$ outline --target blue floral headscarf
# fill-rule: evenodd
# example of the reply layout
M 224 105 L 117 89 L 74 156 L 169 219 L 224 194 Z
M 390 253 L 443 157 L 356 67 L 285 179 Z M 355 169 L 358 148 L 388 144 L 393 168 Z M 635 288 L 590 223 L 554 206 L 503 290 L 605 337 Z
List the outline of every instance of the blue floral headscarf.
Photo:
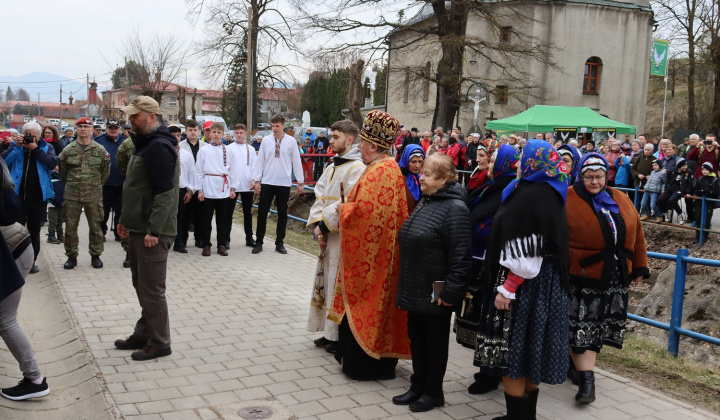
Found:
M 552 145 L 544 140 L 537 139 L 533 139 L 528 141 L 522 153 L 520 164 L 521 169 L 521 173 L 519 177 L 511 182 L 503 191 L 503 195 L 502 200 L 505 201 L 519 184 L 521 180 L 529 182 L 538 183 L 543 182 L 547 183 L 560 194 L 564 203 L 567 197 L 568 179 L 569 175 L 565 173 L 566 168 L 564 163 L 560 156 Z
M 408 165 L 413 156 L 421 156 L 425 159 L 425 154 L 421 146 L 416 144 L 409 144 L 404 148 L 402 157 L 399 163 L 399 166 L 404 174 L 407 178 L 407 185 L 408 189 L 416 201 L 419 200 L 421 193 L 419 182 L 420 174 L 414 174 L 408 170 Z
M 583 156 L 579 163 L 578 167 L 579 173 L 577 177 L 578 182 L 583 183 L 583 173 L 587 170 L 603 170 L 607 175 L 608 171 L 609 165 L 604 156 L 598 153 L 592 152 Z M 604 208 L 613 213 L 619 214 L 619 207 L 618 205 L 607 192 L 607 177 L 602 190 L 596 194 L 592 196 L 592 200 L 595 211 L 598 213 Z
M 493 168 L 493 180 L 503 176 L 516 175 L 519 156 L 519 151 L 512 146 L 503 143 L 498 149 Z
M 581 156 L 578 150 L 574 146 L 568 145 L 561 145 L 557 150 L 561 156 L 569 152 L 572 156 L 572 162 L 573 162 L 570 174 L 569 181 L 570 184 L 575 180 L 578 174 L 579 162 L 581 160 Z

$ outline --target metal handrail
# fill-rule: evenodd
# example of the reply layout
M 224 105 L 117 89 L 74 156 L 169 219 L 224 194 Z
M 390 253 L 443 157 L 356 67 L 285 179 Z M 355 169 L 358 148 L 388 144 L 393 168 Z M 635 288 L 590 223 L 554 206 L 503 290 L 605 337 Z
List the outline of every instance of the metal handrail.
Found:
M 706 197 L 690 196 L 689 198 L 702 200 L 702 201 L 699 230 L 698 247 L 701 247 L 705 243 L 706 235 L 711 233 L 710 229 L 705 228 L 706 224 L 707 203 L 709 202 L 720 203 L 720 199 L 715 199 Z M 616 189 L 624 191 L 634 192 L 634 205 L 638 210 L 640 209 L 639 198 L 639 192 L 645 192 L 644 189 L 640 189 L 640 187 L 631 188 L 621 187 L 613 187 Z
M 675 273 L 670 321 L 669 323 L 664 323 L 637 315 L 628 313 L 627 318 L 642 323 L 669 331 L 668 342 L 668 350 L 674 357 L 678 357 L 679 347 L 679 340 L 681 335 L 716 345 L 720 345 L 720 339 L 718 338 L 688 330 L 681 327 L 684 301 L 687 271 L 687 264 L 693 264 L 720 267 L 720 261 L 689 257 L 689 250 L 686 248 L 680 248 L 676 255 L 651 252 L 647 253 L 648 257 L 665 260 L 675 261 Z

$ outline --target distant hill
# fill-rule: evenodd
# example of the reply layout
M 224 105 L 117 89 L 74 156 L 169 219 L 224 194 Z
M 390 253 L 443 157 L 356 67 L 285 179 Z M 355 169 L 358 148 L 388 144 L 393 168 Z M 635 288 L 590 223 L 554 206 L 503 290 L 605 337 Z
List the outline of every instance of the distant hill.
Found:
M 40 101 L 55 102 L 60 101 L 60 86 L 62 83 L 63 95 L 63 102 L 67 102 L 68 95 L 72 94 L 73 99 L 87 99 L 86 83 L 85 79 L 79 80 L 71 80 L 64 76 L 60 75 L 43 72 L 34 72 L 20 76 L 16 76 L 0 75 L 0 90 L 4 96 L 9 85 L 15 92 L 18 88 L 23 88 L 30 94 L 31 100 L 37 101 L 39 93 L 40 97 Z M 98 93 L 110 88 L 110 86 L 99 82 Z M 90 82 L 94 81 L 91 75 Z

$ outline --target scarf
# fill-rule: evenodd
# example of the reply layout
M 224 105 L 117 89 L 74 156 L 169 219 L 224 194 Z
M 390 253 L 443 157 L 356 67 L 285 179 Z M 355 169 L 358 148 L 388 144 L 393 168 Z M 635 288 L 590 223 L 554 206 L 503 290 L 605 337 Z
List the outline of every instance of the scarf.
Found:
M 412 158 L 416 156 L 421 156 L 424 160 L 425 154 L 421 146 L 414 144 L 408 144 L 403 151 L 402 157 L 399 162 L 399 166 L 403 175 L 407 178 L 406 184 L 408 189 L 416 201 L 419 200 L 421 193 L 419 182 L 420 177 L 419 173 L 415 174 L 409 171 L 409 163 Z
M 506 201 L 521 182 L 540 183 L 547 183 L 561 196 L 564 204 L 567 195 L 568 181 L 568 177 L 564 163 L 553 146 L 543 140 L 535 139 L 531 139 L 527 143 L 523 150 L 520 164 L 521 168 L 521 172 L 520 176 L 509 184 L 507 188 L 503 191 L 502 202 Z
M 609 167 L 608 163 L 604 156 L 595 152 L 584 155 L 579 163 L 580 173 L 577 178 L 578 183 L 580 183 L 584 190 L 583 175 L 586 170 L 603 170 L 607 175 Z M 619 207 L 618 205 L 607 192 L 607 176 L 606 181 L 601 191 L 596 194 L 592 195 L 592 204 L 597 214 L 604 208 L 615 214 L 619 214 Z
M 572 159 L 572 167 L 571 169 L 569 183 L 572 183 L 575 178 L 577 177 L 578 173 L 578 166 L 581 156 L 578 150 L 574 146 L 568 145 L 562 145 L 557 149 L 558 153 L 562 156 L 566 154 L 571 155 Z

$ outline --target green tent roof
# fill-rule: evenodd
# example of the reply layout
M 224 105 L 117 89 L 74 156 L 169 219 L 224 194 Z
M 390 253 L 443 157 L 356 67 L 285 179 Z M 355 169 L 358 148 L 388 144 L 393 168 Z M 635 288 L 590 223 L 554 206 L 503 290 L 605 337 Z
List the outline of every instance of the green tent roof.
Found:
M 577 107 L 537 105 L 521 113 L 508 118 L 487 122 L 487 129 L 492 130 L 504 130 L 528 132 L 547 132 L 552 131 L 556 128 L 577 128 L 579 132 L 584 127 L 588 133 L 594 128 L 615 128 L 617 134 L 636 134 L 636 127 L 618 122 L 602 116 L 588 107 Z

